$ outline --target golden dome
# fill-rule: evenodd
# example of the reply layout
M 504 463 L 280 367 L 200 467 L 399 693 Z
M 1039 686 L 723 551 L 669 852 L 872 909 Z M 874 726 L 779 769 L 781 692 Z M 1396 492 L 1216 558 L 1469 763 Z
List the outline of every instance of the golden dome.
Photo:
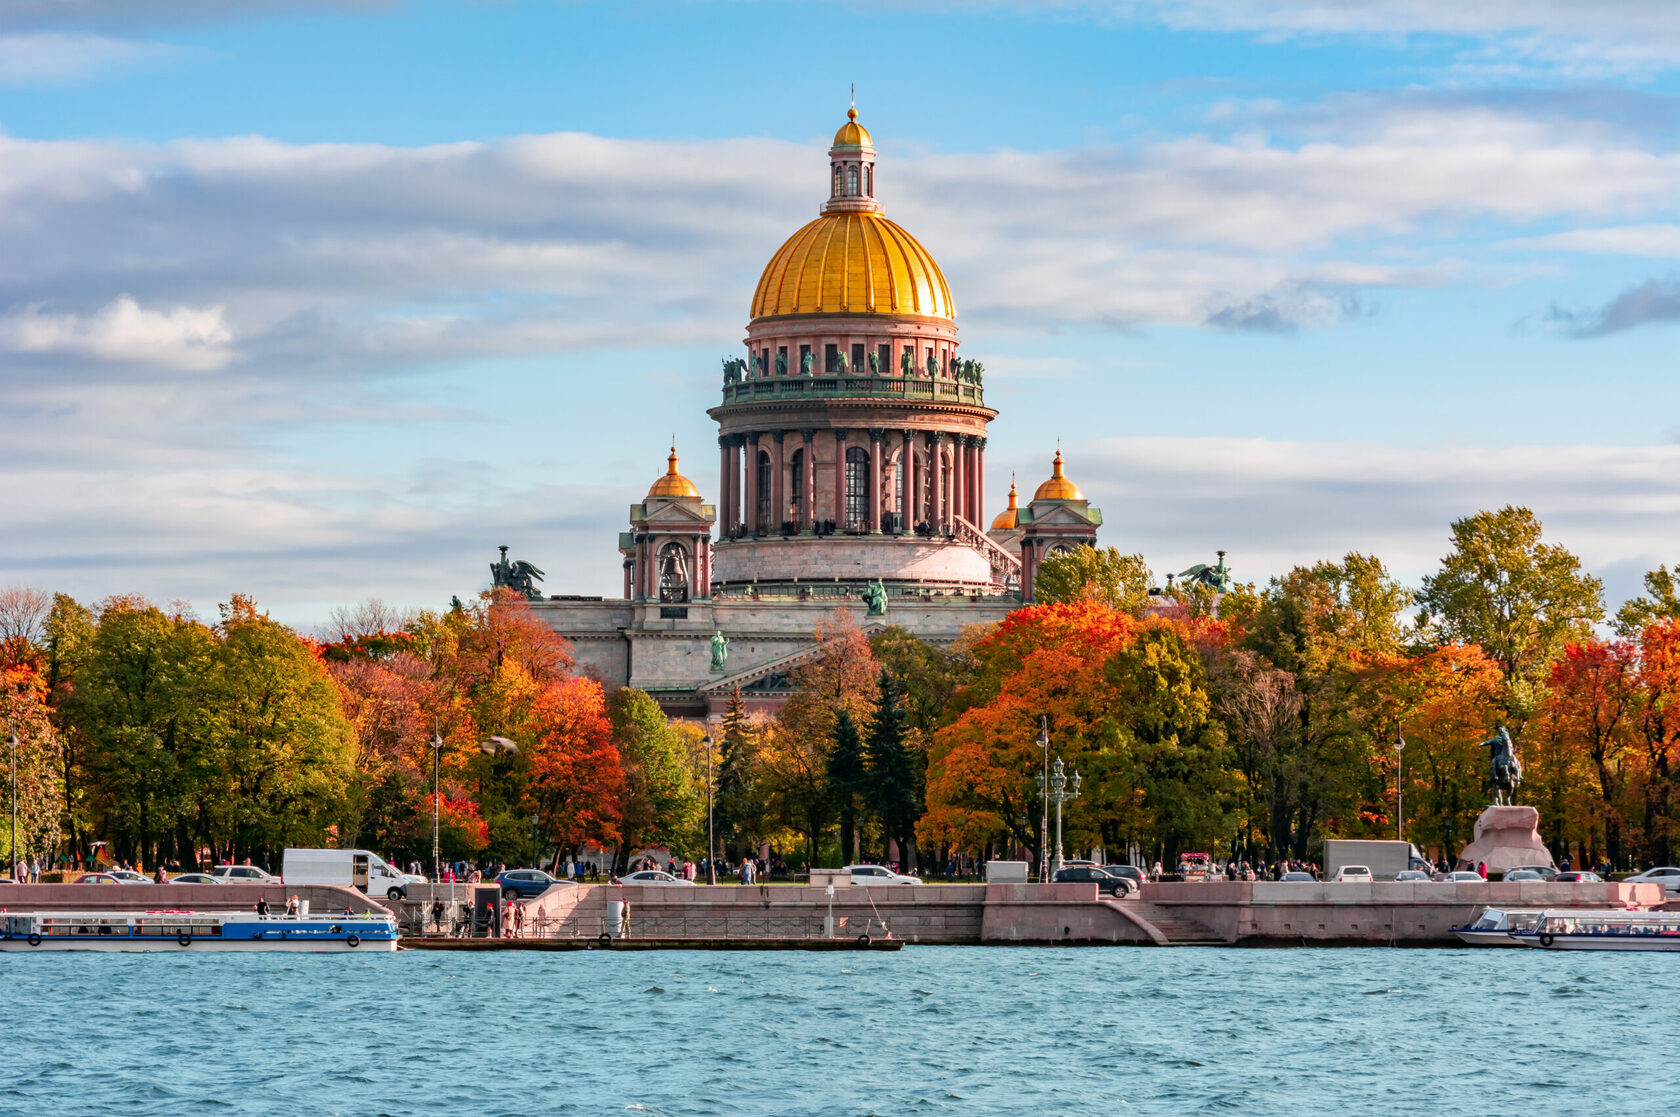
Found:
M 657 497 L 700 498 L 700 493 L 696 486 L 678 471 L 678 455 L 673 444 L 668 460 L 668 472 L 654 482 L 647 494 L 648 498 Z
M 1085 499 L 1084 494 L 1076 485 L 1065 477 L 1061 452 L 1058 447 L 1053 463 L 1052 477 L 1040 485 L 1034 494 L 1034 500 L 1065 500 L 1080 501 Z
M 1014 530 L 1018 525 L 1018 493 L 1013 479 L 1009 490 L 1007 507 L 994 518 L 990 530 L 995 531 Z
M 848 122 L 836 132 L 832 146 L 865 146 L 872 147 L 872 139 L 869 132 L 861 125 L 857 123 L 857 110 L 853 107 L 848 110 Z
M 827 213 L 801 228 L 780 247 L 763 272 L 751 304 L 750 318 L 789 315 L 852 313 L 909 314 L 955 320 L 955 308 L 942 271 L 927 250 L 900 226 L 875 212 Z

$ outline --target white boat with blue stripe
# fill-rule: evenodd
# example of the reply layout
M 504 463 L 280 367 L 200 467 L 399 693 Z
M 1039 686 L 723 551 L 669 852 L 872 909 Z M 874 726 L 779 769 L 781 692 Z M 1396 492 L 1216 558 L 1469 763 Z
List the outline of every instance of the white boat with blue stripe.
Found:
M 224 911 L 60 912 L 9 913 L 0 917 L 0 951 L 23 952 L 50 951 L 184 952 L 193 951 L 272 951 L 318 953 L 389 952 L 397 949 L 398 933 L 394 916 L 373 913 L 309 915 Z

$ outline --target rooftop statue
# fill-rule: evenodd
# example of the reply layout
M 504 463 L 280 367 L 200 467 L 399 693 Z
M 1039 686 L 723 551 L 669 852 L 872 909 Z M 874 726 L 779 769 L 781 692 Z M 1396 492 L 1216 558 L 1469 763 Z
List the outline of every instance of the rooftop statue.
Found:
M 862 595 L 867 605 L 867 616 L 886 616 L 888 605 L 888 593 L 879 578 L 865 586 Z
M 1490 747 L 1490 773 L 1487 785 L 1494 795 L 1494 806 L 1514 805 L 1514 792 L 1523 780 L 1523 768 L 1507 728 L 1501 724 L 1494 736 L 1480 743 L 1480 747 Z
M 932 354 L 928 354 L 926 361 L 926 367 L 929 380 L 937 378 L 939 367 L 939 362 L 937 357 Z
M 722 364 L 725 384 L 739 383 L 744 377 L 747 364 L 745 358 L 724 358 Z
M 510 563 L 507 558 L 508 546 L 499 546 L 500 560 L 490 565 L 494 587 L 511 589 L 529 600 L 536 601 L 542 600 L 543 594 L 534 583 L 543 579 L 545 573 L 527 561 L 521 560 Z
M 847 358 L 844 352 L 839 352 L 837 356 L 836 371 L 838 375 L 845 376 L 848 371 L 848 365 Z
M 801 376 L 806 377 L 812 376 L 815 359 L 814 354 L 808 351 L 801 355 Z
M 906 348 L 901 352 L 901 375 L 906 378 L 913 378 L 915 374 L 912 355 L 910 349 Z
M 715 672 L 723 671 L 727 659 L 729 640 L 722 634 L 721 630 L 717 630 L 711 639 L 710 644 L 711 652 L 710 669 Z
M 765 374 L 765 367 L 763 355 L 752 357 L 751 371 L 750 375 L 754 378 L 763 378 Z
M 878 351 L 872 350 L 868 355 L 868 368 L 871 376 L 879 376 L 881 371 L 880 366 L 880 360 Z
M 1217 565 L 1197 564 L 1178 575 L 1185 583 L 1206 585 L 1218 593 L 1222 594 L 1228 591 L 1230 583 L 1230 572 L 1224 562 L 1226 552 L 1222 550 L 1216 552 L 1219 560 Z
M 785 351 L 778 351 L 775 361 L 776 374 L 779 376 L 785 376 L 787 372 L 787 356 Z

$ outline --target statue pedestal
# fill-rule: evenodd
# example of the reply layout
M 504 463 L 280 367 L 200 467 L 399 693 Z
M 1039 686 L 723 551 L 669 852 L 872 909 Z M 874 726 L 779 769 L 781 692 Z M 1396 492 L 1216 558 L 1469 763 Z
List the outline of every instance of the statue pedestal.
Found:
M 1531 806 L 1488 806 L 1475 822 L 1473 841 L 1460 852 L 1460 866 L 1472 869 L 1480 862 L 1484 861 L 1490 874 L 1502 873 L 1517 866 L 1554 866 L 1553 858 L 1538 834 L 1538 810 Z

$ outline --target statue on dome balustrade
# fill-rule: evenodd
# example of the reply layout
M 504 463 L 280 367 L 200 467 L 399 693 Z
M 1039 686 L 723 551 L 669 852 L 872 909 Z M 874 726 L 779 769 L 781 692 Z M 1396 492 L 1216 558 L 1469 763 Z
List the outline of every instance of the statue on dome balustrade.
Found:
M 926 362 L 927 375 L 930 380 L 937 378 L 939 370 L 939 361 L 936 355 L 930 353 L 927 357 Z
M 910 349 L 907 348 L 902 351 L 901 358 L 901 374 L 905 379 L 914 378 L 915 374 L 912 355 Z
M 846 376 L 848 373 L 848 362 L 845 352 L 838 352 L 835 371 L 838 376 Z
M 868 368 L 871 376 L 879 377 L 880 373 L 880 361 L 878 351 L 871 350 L 868 356 Z
M 725 385 L 739 383 L 744 377 L 747 364 L 745 358 L 724 358 L 722 362 Z
M 776 357 L 776 361 L 775 366 L 777 376 L 785 376 L 787 372 L 787 356 L 785 351 L 779 351 Z
M 755 379 L 764 377 L 765 373 L 764 358 L 761 356 L 754 356 L 752 359 L 750 376 Z
M 807 351 L 801 355 L 801 371 L 800 375 L 803 377 L 812 377 L 815 360 L 814 353 Z

